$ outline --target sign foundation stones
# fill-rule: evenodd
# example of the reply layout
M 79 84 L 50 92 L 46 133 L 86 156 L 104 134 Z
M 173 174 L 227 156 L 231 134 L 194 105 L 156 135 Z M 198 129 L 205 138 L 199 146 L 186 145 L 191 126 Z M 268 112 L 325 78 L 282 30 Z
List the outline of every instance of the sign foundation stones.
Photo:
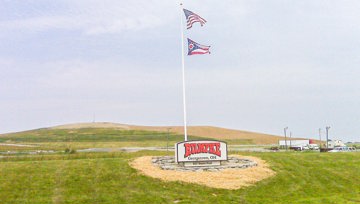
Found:
M 188 166 L 184 164 L 186 163 L 179 163 L 175 162 L 175 158 L 172 156 L 165 156 L 161 157 L 153 157 L 152 161 L 153 165 L 157 166 L 163 170 L 171 170 L 185 172 L 203 172 L 201 171 L 215 172 L 220 171 L 226 169 L 243 169 L 253 167 L 258 165 L 256 162 L 249 159 L 245 159 L 236 157 L 229 157 L 227 161 L 221 161 L 221 165 L 213 166 L 205 165 L 207 166 Z

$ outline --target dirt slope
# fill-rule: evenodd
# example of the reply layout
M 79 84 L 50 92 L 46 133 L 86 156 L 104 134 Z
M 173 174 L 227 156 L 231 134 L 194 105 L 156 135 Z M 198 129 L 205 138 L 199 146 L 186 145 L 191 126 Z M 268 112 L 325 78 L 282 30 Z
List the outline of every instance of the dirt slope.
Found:
M 171 170 L 162 170 L 158 167 L 154 166 L 151 161 L 153 157 L 149 156 L 141 157 L 137 158 L 130 163 L 131 166 L 136 169 L 142 174 L 155 178 L 158 178 L 165 181 L 181 181 L 190 183 L 194 183 L 214 188 L 229 189 L 237 189 L 252 185 L 261 180 L 274 176 L 276 173 L 270 169 L 269 165 L 263 160 L 259 158 L 255 157 L 246 157 L 238 155 L 230 155 L 242 158 L 246 158 L 251 160 L 257 162 L 258 165 L 254 167 L 243 169 L 228 169 L 218 172 L 182 172 Z

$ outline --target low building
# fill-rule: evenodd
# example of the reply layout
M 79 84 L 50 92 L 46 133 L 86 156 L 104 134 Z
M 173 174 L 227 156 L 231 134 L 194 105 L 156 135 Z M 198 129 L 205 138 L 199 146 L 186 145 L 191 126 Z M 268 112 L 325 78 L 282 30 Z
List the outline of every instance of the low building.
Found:
M 344 143 L 340 140 L 331 140 L 329 141 L 328 142 L 328 148 L 332 148 L 330 149 L 337 147 L 344 147 L 346 146 L 345 143 Z

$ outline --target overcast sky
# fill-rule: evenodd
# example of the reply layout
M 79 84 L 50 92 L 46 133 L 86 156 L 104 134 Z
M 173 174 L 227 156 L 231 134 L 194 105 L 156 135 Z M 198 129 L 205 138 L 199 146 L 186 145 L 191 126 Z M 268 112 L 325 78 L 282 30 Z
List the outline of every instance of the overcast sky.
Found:
M 0 133 L 24 130 L 77 122 L 111 122 L 142 125 L 183 125 L 181 58 L 181 18 L 185 19 L 177 1 L 159 0 L 56 0 L 0 0 Z M 284 127 L 288 126 L 293 136 L 318 138 L 318 131 L 321 127 L 325 138 L 325 126 L 331 126 L 329 133 L 330 139 L 341 139 L 345 141 L 360 141 L 360 23 L 360 1 L 356 0 L 292 0 L 229 0 L 223 1 L 207 0 L 197 1 L 183 0 L 184 8 L 193 11 L 208 21 L 203 27 L 196 23 L 190 31 L 183 27 L 185 36 L 205 45 L 211 45 L 211 55 L 185 56 L 188 116 L 188 125 L 208 125 L 282 135 Z

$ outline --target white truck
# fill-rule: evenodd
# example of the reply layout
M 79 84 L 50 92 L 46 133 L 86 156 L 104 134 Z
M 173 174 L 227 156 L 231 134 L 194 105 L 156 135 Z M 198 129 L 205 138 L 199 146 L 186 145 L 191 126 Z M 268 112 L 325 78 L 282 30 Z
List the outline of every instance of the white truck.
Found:
M 297 151 L 310 150 L 319 150 L 319 146 L 316 144 L 304 144 L 306 145 L 301 145 L 291 146 L 291 149 L 293 149 Z

